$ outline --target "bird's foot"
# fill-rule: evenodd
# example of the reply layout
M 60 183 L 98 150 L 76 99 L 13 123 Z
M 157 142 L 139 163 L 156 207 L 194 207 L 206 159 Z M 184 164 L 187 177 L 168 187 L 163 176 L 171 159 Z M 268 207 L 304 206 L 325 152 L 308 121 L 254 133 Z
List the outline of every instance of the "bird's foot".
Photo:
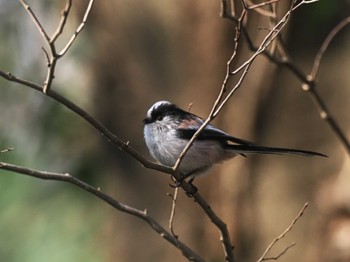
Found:
M 183 182 L 186 178 L 184 175 L 181 175 L 179 179 L 174 178 L 176 177 L 171 176 L 172 181 L 173 179 L 173 184 L 169 184 L 169 186 L 173 188 L 177 188 L 180 187 Z
M 188 197 L 193 197 L 193 195 L 197 193 L 198 189 L 195 185 L 193 185 L 194 178 L 191 178 L 188 182 L 189 186 L 190 184 L 190 189 L 186 190 L 187 189 L 184 189 Z M 189 177 L 188 175 L 181 175 L 180 179 L 177 179 L 173 177 L 171 177 L 173 181 L 173 184 L 169 184 L 169 186 L 173 188 L 177 188 L 180 187 L 185 180 L 185 179 Z
M 186 191 L 186 195 L 189 197 L 194 197 L 192 196 L 198 192 L 198 188 L 194 185 L 193 184 L 194 178 L 191 178 L 188 182 L 188 183 L 191 187 L 192 188 L 188 191 Z

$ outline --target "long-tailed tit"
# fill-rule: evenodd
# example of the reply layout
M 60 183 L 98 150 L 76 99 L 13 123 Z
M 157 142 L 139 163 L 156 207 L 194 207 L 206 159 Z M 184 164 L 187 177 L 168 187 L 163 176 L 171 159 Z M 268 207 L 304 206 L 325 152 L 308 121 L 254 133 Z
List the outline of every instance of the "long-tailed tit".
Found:
M 173 167 L 179 156 L 191 138 L 204 122 L 203 119 L 189 112 L 184 111 L 168 101 L 160 101 L 151 106 L 144 121 L 144 135 L 145 141 L 151 155 L 160 163 L 166 166 Z M 219 129 L 211 125 L 207 125 L 201 132 L 187 152 L 180 165 L 178 171 L 186 177 L 194 177 L 200 174 L 216 164 L 236 156 L 252 153 L 263 154 L 295 155 L 310 156 L 326 156 L 320 153 L 309 151 L 293 149 L 257 146 L 248 141 L 231 136 Z

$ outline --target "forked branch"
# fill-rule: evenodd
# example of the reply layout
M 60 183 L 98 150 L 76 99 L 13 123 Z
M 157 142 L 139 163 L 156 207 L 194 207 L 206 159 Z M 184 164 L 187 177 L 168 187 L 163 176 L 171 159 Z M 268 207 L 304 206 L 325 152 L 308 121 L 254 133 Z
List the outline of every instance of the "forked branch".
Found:
M 89 14 L 93 4 L 94 0 L 90 0 L 81 23 L 77 28 L 72 36 L 63 49 L 59 52 L 57 52 L 56 45 L 56 41 L 62 33 L 66 23 L 72 4 L 72 0 L 67 0 L 65 7 L 62 13 L 61 19 L 56 30 L 54 34 L 50 37 L 31 8 L 25 0 L 20 0 L 21 3 L 26 10 L 36 26 L 38 30 L 49 47 L 49 51 L 43 48 L 47 61 L 47 75 L 43 85 L 42 92 L 46 94 L 51 87 L 54 79 L 56 75 L 54 75 L 57 62 L 68 50 L 72 45 L 77 36 L 81 32 L 85 25 Z

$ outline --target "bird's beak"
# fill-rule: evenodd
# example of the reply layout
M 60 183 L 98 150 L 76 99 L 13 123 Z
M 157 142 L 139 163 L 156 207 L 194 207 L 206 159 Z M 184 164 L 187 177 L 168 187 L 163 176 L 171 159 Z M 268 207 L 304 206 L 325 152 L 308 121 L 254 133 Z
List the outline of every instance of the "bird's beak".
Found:
M 143 121 L 143 122 L 145 125 L 151 123 L 151 119 L 149 118 L 145 118 Z

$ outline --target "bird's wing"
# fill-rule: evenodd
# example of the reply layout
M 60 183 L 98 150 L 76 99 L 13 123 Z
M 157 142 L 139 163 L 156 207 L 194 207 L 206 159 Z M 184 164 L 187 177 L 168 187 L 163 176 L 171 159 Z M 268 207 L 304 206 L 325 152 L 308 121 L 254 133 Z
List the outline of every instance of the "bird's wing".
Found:
M 228 141 L 242 145 L 254 145 L 252 142 L 234 137 L 229 135 L 226 133 L 210 125 L 208 125 L 199 135 L 196 140 L 216 140 L 225 143 Z M 186 139 L 190 140 L 195 133 L 196 133 L 197 129 L 193 128 L 181 128 L 177 130 L 179 138 Z

